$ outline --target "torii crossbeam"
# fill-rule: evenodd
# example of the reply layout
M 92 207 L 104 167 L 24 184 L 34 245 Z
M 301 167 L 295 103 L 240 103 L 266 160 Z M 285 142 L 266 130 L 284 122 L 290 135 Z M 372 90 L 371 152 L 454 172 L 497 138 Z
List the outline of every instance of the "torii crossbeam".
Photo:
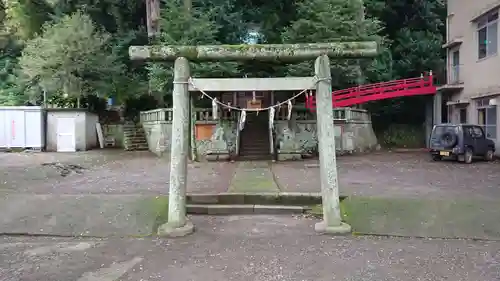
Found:
M 373 41 L 361 41 L 359 42 L 343 42 L 295 44 L 242 45 L 211 45 L 189 46 L 177 46 L 173 45 L 163 46 L 131 46 L 129 49 L 129 55 L 132 60 L 172 61 L 179 57 L 184 57 L 191 61 L 247 61 L 251 60 L 266 61 L 282 61 L 287 62 L 311 60 L 323 55 L 327 55 L 331 58 L 364 58 L 376 56 L 378 51 L 377 43 Z

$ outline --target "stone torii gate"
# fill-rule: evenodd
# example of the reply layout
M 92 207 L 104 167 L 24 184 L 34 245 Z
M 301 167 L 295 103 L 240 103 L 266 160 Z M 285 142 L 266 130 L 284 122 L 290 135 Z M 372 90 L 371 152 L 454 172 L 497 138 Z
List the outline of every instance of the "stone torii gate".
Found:
M 173 46 L 130 46 L 129 55 L 132 60 L 169 61 L 175 60 L 174 67 L 172 139 L 171 146 L 170 177 L 168 222 L 160 227 L 158 231 L 159 235 L 174 237 L 188 235 L 194 231 L 194 225 L 186 219 L 186 198 L 187 164 L 189 152 L 189 123 L 190 119 L 189 108 L 190 74 L 189 61 L 201 62 L 206 61 L 249 61 L 254 60 L 265 61 L 297 62 L 315 59 L 315 68 L 317 107 L 317 130 L 319 145 L 319 154 L 320 172 L 323 213 L 323 220 L 315 225 L 315 231 L 322 233 L 340 234 L 351 232 L 351 227 L 341 221 L 335 149 L 334 125 L 333 121 L 331 75 L 329 57 L 338 58 L 362 58 L 375 56 L 378 50 L 376 42 L 367 41 L 363 42 L 341 42 L 306 44 L 238 45 Z M 260 78 L 263 85 L 271 83 L 265 79 L 274 79 L 275 83 L 277 78 Z M 291 78 L 280 78 L 280 84 L 286 84 L 286 80 Z M 306 77 L 310 84 L 311 77 Z

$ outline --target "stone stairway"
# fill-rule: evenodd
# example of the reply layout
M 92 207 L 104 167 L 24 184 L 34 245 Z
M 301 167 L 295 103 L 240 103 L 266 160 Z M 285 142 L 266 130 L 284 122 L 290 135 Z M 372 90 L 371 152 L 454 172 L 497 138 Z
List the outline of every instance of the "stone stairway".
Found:
M 267 118 L 267 114 L 261 113 L 257 116 L 253 114 L 248 115 L 244 129 L 240 133 L 240 141 L 239 160 L 270 160 L 272 157 L 270 153 L 270 145 L 268 124 Z
M 146 136 L 144 130 L 140 124 L 130 123 L 126 123 L 123 128 L 123 132 L 124 136 L 123 141 L 124 149 L 127 151 L 141 151 L 148 150 L 148 146 Z

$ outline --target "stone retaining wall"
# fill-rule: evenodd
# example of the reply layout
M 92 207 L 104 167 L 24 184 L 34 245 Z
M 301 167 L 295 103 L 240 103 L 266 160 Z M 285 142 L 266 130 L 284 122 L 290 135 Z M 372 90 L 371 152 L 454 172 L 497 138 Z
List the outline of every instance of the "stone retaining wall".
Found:
M 196 109 L 192 111 L 191 139 L 191 158 L 198 160 L 226 160 L 238 155 L 239 135 L 237 128 L 239 113 L 235 112 L 223 112 L 218 120 L 213 120 L 211 109 Z M 288 160 L 299 159 L 304 156 L 316 155 L 318 146 L 315 115 L 303 109 L 295 109 L 290 120 L 286 118 L 284 111 L 280 111 L 275 115 L 274 128 L 275 138 L 273 151 L 277 152 L 279 160 Z M 343 108 L 334 110 L 336 147 L 339 154 L 346 154 L 369 151 L 375 149 L 378 145 L 369 114 L 366 110 L 358 109 Z M 170 150 L 172 118 L 172 109 L 156 109 L 141 113 L 141 122 L 145 131 L 148 145 L 150 151 L 160 156 L 168 154 Z

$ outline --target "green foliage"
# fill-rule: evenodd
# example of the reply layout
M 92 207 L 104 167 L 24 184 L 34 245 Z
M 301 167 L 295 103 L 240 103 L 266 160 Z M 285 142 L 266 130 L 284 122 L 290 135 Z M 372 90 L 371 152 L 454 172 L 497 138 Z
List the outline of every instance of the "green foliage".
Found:
M 103 27 L 107 31 L 111 33 L 120 32 L 126 32 L 130 30 L 134 30 L 139 29 L 146 16 L 145 6 L 144 1 L 128 0 L 74 0 L 70 1 L 62 0 L 53 0 L 53 13 L 55 18 L 63 18 L 64 16 L 72 14 L 78 11 L 82 11 L 86 14 L 89 15 L 96 24 Z
M 82 98 L 78 101 L 78 97 L 70 96 L 71 97 L 66 97 L 59 95 L 53 95 L 48 98 L 48 104 L 55 105 L 61 108 L 73 108 L 77 107 L 79 101 L 81 108 L 85 108 L 89 111 L 95 113 L 101 113 L 105 111 L 107 106 L 107 102 L 105 99 L 98 97 L 94 95 L 89 95 Z
M 425 146 L 425 137 L 424 128 L 401 124 L 393 124 L 379 136 L 379 141 L 384 147 L 395 148 L 420 148 Z
M 181 2 L 179 1 L 166 1 L 161 11 L 161 33 L 157 39 L 157 43 L 167 45 L 191 45 L 218 44 L 217 36 L 220 28 L 214 19 L 214 10 L 210 10 L 193 7 L 191 14 L 187 14 Z M 173 74 L 173 63 L 152 63 L 149 65 L 151 86 L 157 91 L 169 94 L 172 88 Z M 234 76 L 237 72 L 237 63 L 225 62 L 223 63 L 213 63 L 191 64 L 191 75 L 201 77 L 229 77 Z M 168 99 L 165 103 L 169 104 Z
M 27 40 L 31 38 L 41 31 L 41 29 L 44 23 L 50 20 L 52 10 L 49 4 L 44 0 L 2 0 L 2 5 L 5 15 L 4 21 L 3 23 L 6 29 L 11 33 L 16 35 L 20 40 Z
M 50 93 L 62 93 L 69 96 L 82 96 L 87 94 L 98 93 L 104 94 L 115 89 L 116 83 L 115 78 L 123 73 L 123 65 L 117 60 L 117 56 L 111 51 L 109 44 L 110 35 L 100 30 L 87 15 L 80 12 L 62 18 L 59 22 L 52 24 L 46 24 L 43 29 L 43 34 L 27 42 L 20 59 L 20 65 L 25 76 L 28 81 L 37 81 L 41 87 Z
M 381 40 L 377 34 L 381 29 L 381 25 L 378 20 L 367 17 L 363 18 L 363 3 L 358 0 L 312 0 L 308 1 L 304 0 L 297 4 L 297 19 L 292 22 L 290 26 L 286 28 L 282 35 L 283 42 L 292 43 L 327 42 L 342 40 Z M 351 85 L 356 83 L 359 78 L 359 64 L 358 60 L 344 60 L 331 60 L 331 68 L 334 88 L 340 88 Z M 300 64 L 290 67 L 288 72 L 292 75 L 297 76 L 303 76 L 310 75 L 313 70 L 312 62 L 305 62 Z
M 445 67 L 444 59 L 445 53 L 441 47 L 445 33 L 446 6 L 444 1 L 440 0 L 420 1 L 415 0 L 409 1 L 398 0 L 394 1 L 366 0 L 367 13 L 380 19 L 386 25 L 383 33 L 390 44 L 388 49 L 392 58 L 391 74 L 380 78 L 378 81 L 416 77 L 425 72 L 432 70 L 437 74 Z M 406 123 L 415 126 L 420 126 L 424 121 L 425 105 L 431 98 L 427 96 L 399 98 L 368 103 L 366 107 L 372 114 L 373 125 L 382 133 L 396 119 L 401 123 Z
M 158 103 L 156 99 L 152 96 L 147 94 L 140 95 L 142 96 L 132 97 L 128 98 L 125 102 L 125 110 L 124 115 L 127 120 L 133 120 L 139 117 L 139 113 L 142 111 L 145 111 L 158 108 Z
M 8 40 L 7 44 L 2 48 L 0 50 L 0 105 L 5 106 L 14 106 L 23 105 L 27 100 L 24 94 L 23 87 L 17 84 L 19 68 L 18 67 L 18 62 L 17 58 L 20 53 L 20 49 L 18 45 L 12 40 Z
M 444 53 L 442 48 L 443 40 L 443 35 L 439 33 L 435 33 L 425 30 L 412 30 L 408 28 L 402 28 L 396 35 L 393 50 L 395 54 L 397 54 L 398 59 L 394 64 L 394 66 L 396 73 L 404 73 L 408 76 L 401 77 L 417 77 L 422 73 L 427 72 L 432 69 L 437 70 L 444 66 Z
M 300 0 L 296 2 L 285 0 L 268 1 L 258 0 L 192 0 L 192 11 L 188 15 L 181 0 L 162 2 L 161 21 L 161 33 L 155 44 L 240 44 L 245 41 L 249 30 L 259 31 L 258 43 L 307 42 L 322 42 L 341 39 L 375 38 L 381 42 L 381 54 L 373 60 L 352 60 L 332 61 L 333 87 L 339 89 L 362 83 L 370 83 L 418 76 L 422 72 L 432 70 L 436 73 L 444 66 L 444 54 L 441 48 L 445 30 L 446 7 L 443 0 L 415 0 L 403 1 L 365 0 L 365 20 L 360 20 L 363 2 L 359 0 Z M 148 91 L 149 85 L 162 96 L 170 97 L 173 64 L 154 63 L 147 66 L 129 61 L 128 46 L 148 44 L 144 23 L 146 16 L 144 1 L 131 0 L 2 0 L 0 8 L 0 104 L 22 104 L 29 100 L 39 103 L 43 85 L 54 98 L 73 102 L 77 96 L 96 93 L 102 96 L 111 96 L 120 104 L 131 98 L 133 104 Z M 244 63 L 192 64 L 193 76 L 214 77 L 266 77 L 292 75 L 311 75 L 312 62 L 292 66 L 278 65 L 270 63 L 250 62 Z M 395 119 L 402 123 L 410 123 L 418 127 L 423 123 L 424 106 L 429 97 L 409 97 L 375 102 L 364 105 L 372 114 L 372 119 L 378 132 L 385 132 Z M 78 22 L 73 14 L 78 15 L 83 24 Z M 132 112 L 141 106 L 131 106 Z M 65 91 L 70 97 L 61 97 Z M 23 57 L 19 57 L 24 46 Z
M 139 45 L 147 44 L 147 39 L 144 35 L 144 30 L 131 30 L 126 32 L 120 32 L 115 34 L 110 41 L 111 53 L 116 57 L 117 61 L 122 62 L 124 68 L 121 73 L 114 78 L 113 83 L 113 88 L 108 93 L 108 95 L 113 97 L 117 103 L 123 103 L 129 98 L 134 98 L 148 92 L 148 73 L 146 68 L 142 65 L 133 64 L 129 58 L 128 51 L 129 46 L 134 44 Z

